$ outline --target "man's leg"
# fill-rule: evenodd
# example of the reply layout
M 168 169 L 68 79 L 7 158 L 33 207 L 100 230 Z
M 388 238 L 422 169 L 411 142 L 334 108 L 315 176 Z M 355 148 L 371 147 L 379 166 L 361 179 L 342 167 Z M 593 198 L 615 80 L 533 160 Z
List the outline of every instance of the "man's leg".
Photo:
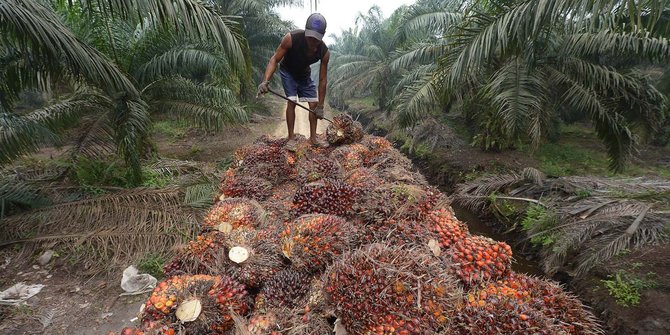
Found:
M 287 102 L 286 111 L 286 121 L 288 129 L 288 138 L 289 140 L 293 139 L 295 135 L 294 132 L 295 116 L 295 112 L 296 104 L 291 102 Z
M 316 135 L 317 124 L 318 120 L 315 114 L 310 112 L 309 114 L 310 132 L 310 143 L 315 144 L 316 142 Z M 309 102 L 309 107 L 312 111 L 313 110 L 317 107 L 317 102 Z

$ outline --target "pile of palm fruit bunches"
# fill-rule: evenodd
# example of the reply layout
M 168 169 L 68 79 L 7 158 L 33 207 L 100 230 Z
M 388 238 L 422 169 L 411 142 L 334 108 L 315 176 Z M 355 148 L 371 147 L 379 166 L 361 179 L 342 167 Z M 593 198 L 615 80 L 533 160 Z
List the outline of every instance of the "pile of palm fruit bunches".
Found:
M 512 253 L 509 244 L 469 233 L 467 226 L 455 217 L 446 197 L 428 184 L 420 174 L 414 171 L 410 161 L 402 155 L 384 138 L 364 135 L 359 124 L 343 114 L 335 118 L 327 133 L 329 148 L 313 148 L 303 136 L 291 151 L 285 148 L 286 140 L 261 137 L 254 144 L 237 150 L 232 167 L 226 172 L 220 186 L 220 196 L 203 221 L 201 234 L 181 249 L 165 267 L 167 279 L 159 283 L 141 308 L 138 328 L 123 328 L 122 335 L 159 334 L 315 334 L 359 334 L 603 334 L 598 321 L 578 299 L 553 282 L 511 271 Z

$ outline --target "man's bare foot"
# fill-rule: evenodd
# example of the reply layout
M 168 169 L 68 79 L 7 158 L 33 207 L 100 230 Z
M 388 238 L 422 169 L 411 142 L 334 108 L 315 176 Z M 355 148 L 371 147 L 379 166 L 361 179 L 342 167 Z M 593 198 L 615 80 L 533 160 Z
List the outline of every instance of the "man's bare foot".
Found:
M 296 151 L 297 145 L 297 140 L 294 136 L 286 138 L 288 139 L 288 140 L 285 145 L 286 150 L 291 151 Z
M 325 148 L 329 145 L 327 144 L 322 142 L 317 139 L 313 138 L 310 138 L 309 141 L 310 145 L 315 148 Z

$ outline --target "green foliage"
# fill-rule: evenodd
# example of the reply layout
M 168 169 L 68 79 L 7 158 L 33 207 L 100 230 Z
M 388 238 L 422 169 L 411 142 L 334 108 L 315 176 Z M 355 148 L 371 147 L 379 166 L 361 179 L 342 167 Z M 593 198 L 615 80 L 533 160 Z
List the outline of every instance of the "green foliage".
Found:
M 143 255 L 144 256 L 137 261 L 137 267 L 140 273 L 147 273 L 151 275 L 160 280 L 164 277 L 163 267 L 164 267 L 166 260 L 164 255 L 159 254 L 150 252 Z
M 131 179 L 128 171 L 122 162 L 97 159 L 90 159 L 81 155 L 74 167 L 74 174 L 77 181 L 80 185 L 84 185 L 88 187 L 103 186 L 126 187 L 131 185 Z M 89 188 L 94 193 L 98 193 L 96 188 Z
M 143 182 L 142 186 L 144 187 L 163 188 L 169 185 L 172 180 L 172 178 L 155 170 L 151 169 L 143 168 Z
M 602 280 L 604 287 L 608 289 L 609 294 L 616 300 L 617 304 L 626 307 L 637 306 L 641 300 L 641 291 L 647 289 L 655 287 L 656 283 L 654 279 L 655 274 L 651 273 L 646 274 L 644 278 L 620 270 L 615 274 L 609 276 L 607 280 Z
M 558 177 L 576 175 L 608 175 L 608 163 L 607 158 L 602 150 L 598 151 L 590 149 L 586 147 L 569 144 L 548 143 L 541 146 L 533 155 L 540 161 L 540 169 L 548 175 Z
M 547 231 L 552 228 L 556 222 L 555 215 L 542 205 L 536 204 L 532 204 L 527 207 L 525 216 L 521 222 L 522 229 L 526 231 L 536 230 L 534 231 L 540 230 L 544 232 L 531 237 L 530 242 L 536 246 L 547 246 L 552 244 L 555 242 L 555 238 L 552 233 Z
M 172 140 L 177 140 L 183 138 L 190 127 L 186 121 L 182 120 L 169 120 L 154 121 L 152 125 L 153 133 L 156 134 L 160 134 L 166 136 Z
M 476 127 L 473 144 L 485 150 L 502 150 L 524 143 L 536 148 L 552 136 L 559 119 L 588 120 L 604 145 L 605 169 L 621 171 L 629 161 L 640 138 L 653 133 L 664 121 L 665 98 L 640 68 L 649 64 L 663 66 L 670 55 L 670 49 L 662 18 L 665 8 L 652 2 L 626 2 L 618 0 L 599 2 L 563 0 L 538 1 L 525 0 L 492 4 L 484 2 L 421 1 L 410 7 L 400 9 L 388 19 L 380 19 L 373 8 L 357 27 L 344 32 L 332 48 L 335 55 L 333 91 L 338 95 L 349 96 L 372 94 L 394 119 L 394 126 L 408 127 L 441 113 L 461 114 Z M 548 166 L 552 173 L 563 175 L 560 166 Z M 392 40 L 384 38 L 388 29 L 396 30 Z

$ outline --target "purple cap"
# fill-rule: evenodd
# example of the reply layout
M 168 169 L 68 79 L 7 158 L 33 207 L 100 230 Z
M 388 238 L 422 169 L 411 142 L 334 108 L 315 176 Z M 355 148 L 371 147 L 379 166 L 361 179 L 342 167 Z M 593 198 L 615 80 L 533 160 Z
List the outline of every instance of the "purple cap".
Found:
M 319 39 L 317 40 L 322 40 L 326 30 L 326 20 L 321 14 L 317 13 L 313 13 L 308 17 L 305 28 L 305 35 L 309 37 L 313 37 Z

